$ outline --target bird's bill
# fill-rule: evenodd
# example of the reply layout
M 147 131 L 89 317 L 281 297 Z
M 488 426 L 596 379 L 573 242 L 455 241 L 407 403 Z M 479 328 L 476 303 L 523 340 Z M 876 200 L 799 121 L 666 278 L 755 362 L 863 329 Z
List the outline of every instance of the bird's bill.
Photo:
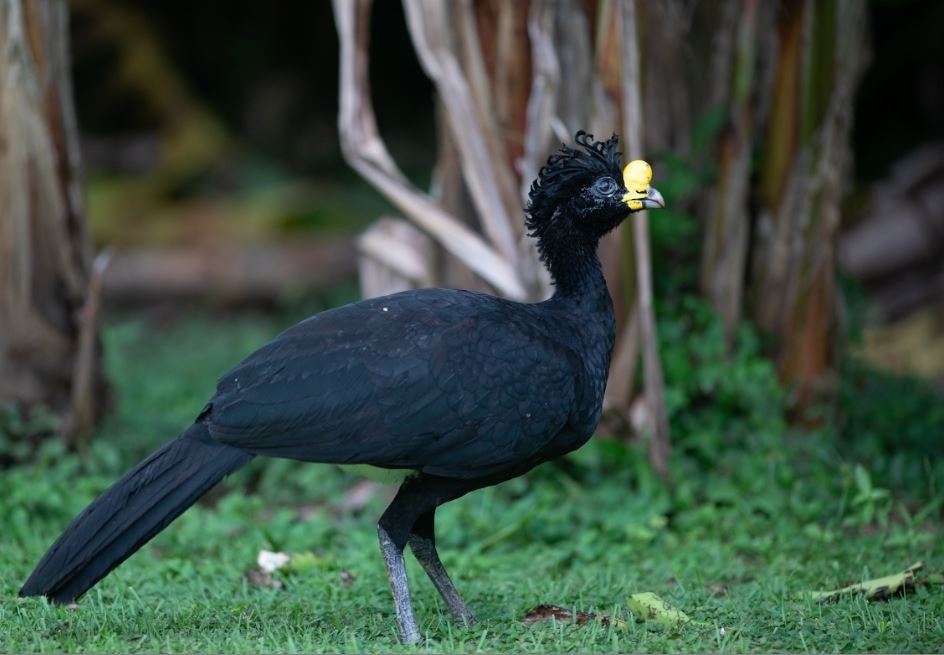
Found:
M 660 209 L 665 208 L 665 201 L 661 193 L 653 187 L 650 187 L 645 198 L 640 199 L 644 209 Z

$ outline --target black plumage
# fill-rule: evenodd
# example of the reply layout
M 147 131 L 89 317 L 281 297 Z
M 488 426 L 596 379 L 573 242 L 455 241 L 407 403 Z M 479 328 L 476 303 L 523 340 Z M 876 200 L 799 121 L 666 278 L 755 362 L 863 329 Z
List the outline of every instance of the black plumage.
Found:
M 526 223 L 554 280 L 556 293 L 543 303 L 525 304 L 467 291 L 444 289 L 415 290 L 358 302 L 313 316 L 282 333 L 219 379 L 217 391 L 190 427 L 115 483 L 75 519 L 44 556 L 20 592 L 22 596 L 43 595 L 57 602 L 71 602 L 144 544 L 222 478 L 257 455 L 346 464 L 363 464 L 412 471 L 378 524 L 381 547 L 387 565 L 402 640 L 417 641 L 419 634 L 411 607 L 401 552 L 409 544 L 458 621 L 473 620 L 442 566 L 434 547 L 435 508 L 470 491 L 520 475 L 538 464 L 578 448 L 590 438 L 599 420 L 614 336 L 614 313 L 596 253 L 598 240 L 627 217 L 629 193 L 622 183 L 616 137 L 602 143 L 578 132 L 578 148 L 563 147 L 543 169 L 531 189 Z M 646 188 L 644 206 L 662 206 L 658 192 Z

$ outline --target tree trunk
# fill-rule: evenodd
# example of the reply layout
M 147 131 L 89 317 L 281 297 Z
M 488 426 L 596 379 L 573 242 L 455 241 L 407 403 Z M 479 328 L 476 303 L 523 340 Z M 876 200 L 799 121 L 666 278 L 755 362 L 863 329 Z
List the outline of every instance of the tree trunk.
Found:
M 700 281 L 702 293 L 712 304 L 722 319 L 729 340 L 742 315 L 746 265 L 748 255 L 750 170 L 755 144 L 755 127 L 758 99 L 757 78 L 759 35 L 766 33 L 758 15 L 763 11 L 756 0 L 741 0 L 723 5 L 719 36 L 726 35 L 716 41 L 716 54 L 722 58 L 714 76 L 716 84 L 712 99 L 724 113 L 724 124 L 718 137 L 716 161 L 718 171 L 716 185 L 707 198 Z
M 76 122 L 69 74 L 67 6 L 65 0 L 0 0 L 0 403 L 27 413 L 43 407 L 57 415 L 68 440 L 88 429 L 100 414 L 105 394 L 98 350 L 96 298 L 89 293 L 92 276 L 91 250 L 84 219 L 83 197 L 80 179 Z
M 751 276 L 753 316 L 760 328 L 777 338 L 776 357 L 782 379 L 795 385 L 799 407 L 811 401 L 834 361 L 834 328 L 836 321 L 836 236 L 840 214 L 840 203 L 848 166 L 848 138 L 851 127 L 855 86 L 859 77 L 864 25 L 864 0 L 826 0 L 814 3 L 792 0 L 784 2 L 777 19 L 777 55 L 771 108 L 763 150 L 759 195 L 760 205 Z
M 800 408 L 812 400 L 834 363 L 834 327 L 836 322 L 835 245 L 848 159 L 848 139 L 864 34 L 864 0 L 785 0 L 770 4 L 755 0 L 727 0 L 708 4 L 696 27 L 709 34 L 691 35 L 697 60 L 713 59 L 709 87 L 696 94 L 705 100 L 694 114 L 720 111 L 721 125 L 711 160 L 717 171 L 716 182 L 698 209 L 700 222 L 705 226 L 700 280 L 702 292 L 722 318 L 729 338 L 746 309 L 760 329 L 773 337 L 773 353 L 783 380 L 795 386 Z M 689 86 L 699 83 L 689 76 Z

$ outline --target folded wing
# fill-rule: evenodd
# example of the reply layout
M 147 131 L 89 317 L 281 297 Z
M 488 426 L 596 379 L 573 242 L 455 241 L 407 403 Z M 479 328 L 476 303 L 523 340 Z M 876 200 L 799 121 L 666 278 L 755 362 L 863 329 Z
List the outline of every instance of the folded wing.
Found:
M 431 474 L 467 477 L 486 475 L 512 467 L 542 448 L 565 427 L 574 398 L 576 367 L 569 351 L 551 340 L 526 307 L 478 294 L 448 290 L 423 290 L 353 304 L 318 315 L 286 331 L 221 378 L 217 391 L 203 418 L 215 440 L 259 454 L 320 462 L 353 463 L 421 470 Z

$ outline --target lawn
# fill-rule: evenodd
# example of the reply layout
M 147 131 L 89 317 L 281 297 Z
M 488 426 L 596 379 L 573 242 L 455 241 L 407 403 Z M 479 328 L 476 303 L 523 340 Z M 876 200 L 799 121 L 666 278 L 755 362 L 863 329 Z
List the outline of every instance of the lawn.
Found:
M 936 583 L 944 566 L 941 538 L 942 482 L 940 401 L 908 381 L 890 380 L 856 367 L 846 375 L 860 386 L 844 386 L 842 421 L 829 419 L 808 430 L 791 429 L 780 417 L 783 398 L 749 334 L 743 334 L 732 360 L 719 355 L 711 321 L 689 307 L 682 319 L 665 318 L 665 360 L 676 445 L 673 456 L 674 485 L 670 493 L 649 473 L 641 448 L 600 437 L 563 461 L 446 506 L 438 514 L 440 552 L 480 623 L 457 629 L 421 569 L 410 559 L 414 601 L 424 640 L 419 649 L 435 652 L 515 652 L 706 651 L 749 652 L 940 652 L 944 646 L 944 587 Z M 183 321 L 113 317 L 105 332 L 108 368 L 115 387 L 115 409 L 82 459 L 50 444 L 31 463 L 7 469 L 0 478 L 0 652 L 184 652 L 405 651 L 397 642 L 393 610 L 373 525 L 390 493 L 381 487 L 360 498 L 365 485 L 331 467 L 259 459 L 242 469 L 69 609 L 15 596 L 17 590 L 45 549 L 75 513 L 131 463 L 180 430 L 201 408 L 219 374 L 288 323 L 284 316 L 207 315 Z M 926 563 L 915 587 L 902 596 L 874 603 L 853 595 L 829 604 L 814 603 L 805 593 L 897 572 L 918 560 Z M 245 578 L 260 549 L 314 553 L 305 572 L 275 575 L 282 588 L 256 587 Z M 652 591 L 694 619 L 670 629 L 634 620 L 627 607 L 628 595 Z M 599 623 L 521 623 L 528 610 L 542 602 L 625 620 L 612 628 Z

